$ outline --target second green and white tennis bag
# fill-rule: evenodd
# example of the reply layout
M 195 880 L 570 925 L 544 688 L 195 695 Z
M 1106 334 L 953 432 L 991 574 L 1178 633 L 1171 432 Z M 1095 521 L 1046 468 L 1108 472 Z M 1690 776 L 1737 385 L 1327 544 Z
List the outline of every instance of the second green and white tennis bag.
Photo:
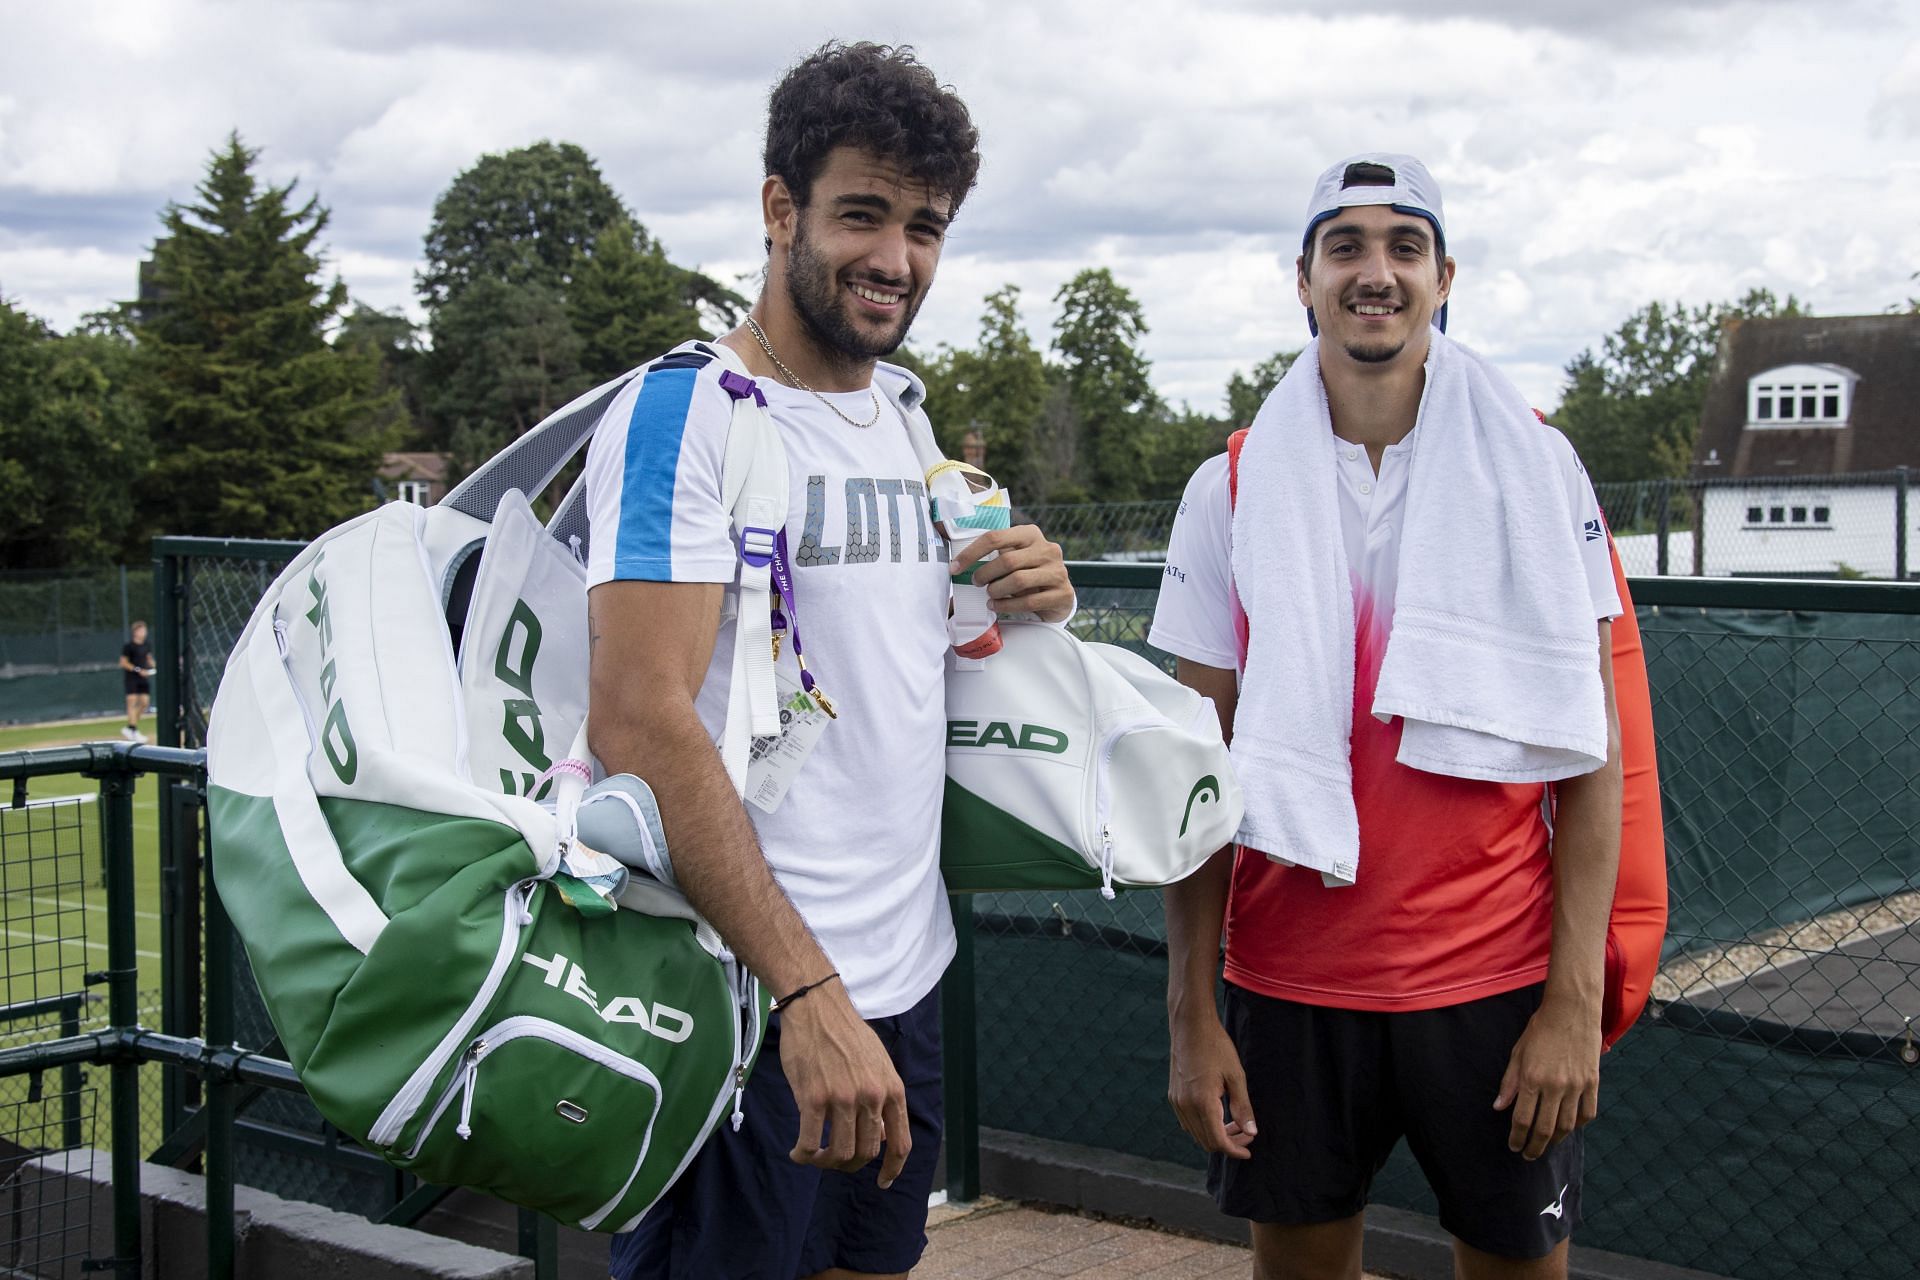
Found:
M 574 841 L 574 815 L 585 783 L 586 641 L 584 573 L 565 540 L 541 527 L 526 503 L 584 443 L 620 381 L 571 403 L 431 510 L 396 502 L 329 531 L 300 554 L 268 589 L 233 651 L 209 724 L 209 768 L 215 875 L 287 1054 L 321 1114 L 352 1137 L 430 1183 L 476 1187 L 590 1230 L 628 1230 L 661 1195 L 731 1108 L 763 1037 L 768 1002 L 758 985 L 672 887 L 626 870 Z M 735 419 L 744 434 L 772 428 L 751 405 Z
M 1116 888 L 1155 888 L 1184 879 L 1233 838 L 1242 817 L 1241 795 L 1212 701 L 1180 684 L 1146 659 L 1118 646 L 1082 641 L 1069 627 L 1001 620 L 1001 651 L 979 661 L 950 662 L 946 683 L 947 731 L 941 867 L 949 891 L 1097 888 L 1110 898 Z M 929 470 L 941 459 L 920 403 L 925 391 L 911 373 L 883 364 L 879 380 L 903 411 L 923 466 Z

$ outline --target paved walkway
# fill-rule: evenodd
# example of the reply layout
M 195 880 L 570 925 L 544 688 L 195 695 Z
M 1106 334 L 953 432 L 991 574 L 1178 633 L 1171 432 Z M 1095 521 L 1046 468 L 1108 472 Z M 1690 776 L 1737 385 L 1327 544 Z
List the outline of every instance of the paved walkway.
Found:
M 1248 1280 L 1252 1270 L 1248 1249 L 1080 1215 L 984 1198 L 970 1206 L 938 1206 L 929 1214 L 929 1247 L 913 1274 L 915 1280 L 1059 1280 L 1062 1276 L 1088 1280 Z

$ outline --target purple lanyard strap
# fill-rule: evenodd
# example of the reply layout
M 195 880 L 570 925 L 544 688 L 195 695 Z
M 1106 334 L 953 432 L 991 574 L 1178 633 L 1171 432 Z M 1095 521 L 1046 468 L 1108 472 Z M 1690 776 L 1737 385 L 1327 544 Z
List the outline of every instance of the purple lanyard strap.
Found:
M 829 717 L 837 717 L 837 712 L 807 666 L 800 636 L 785 528 L 774 530 L 751 527 L 740 531 L 740 553 L 743 561 L 755 567 L 768 565 L 777 593 L 770 604 L 773 652 L 777 659 L 782 636 L 790 634 L 803 688 Z M 762 409 L 766 409 L 766 399 L 754 380 L 727 369 L 720 374 L 719 385 L 735 400 L 752 397 Z

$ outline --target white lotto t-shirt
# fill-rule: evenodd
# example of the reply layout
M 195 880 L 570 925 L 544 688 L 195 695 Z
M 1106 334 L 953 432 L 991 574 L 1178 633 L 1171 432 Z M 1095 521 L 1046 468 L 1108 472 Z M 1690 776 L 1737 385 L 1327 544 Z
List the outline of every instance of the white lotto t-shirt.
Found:
M 900 414 L 883 392 L 879 422 L 867 429 L 848 424 L 810 394 L 760 379 L 788 455 L 789 497 L 786 527 L 800 634 L 810 670 L 838 710 L 776 811 L 746 808 L 774 874 L 836 968 L 863 1018 L 904 1013 L 932 989 L 954 952 L 954 936 L 937 861 L 944 778 L 944 676 L 948 587 L 945 548 L 931 522 L 916 456 Z M 721 506 L 721 471 L 733 401 L 718 385 L 718 361 L 697 368 L 669 357 L 626 388 L 608 409 L 588 451 L 587 476 L 591 528 L 588 587 L 612 580 L 733 582 L 738 568 L 728 512 Z M 723 624 L 696 704 L 703 723 L 717 742 L 726 719 L 735 625 Z M 866 391 L 829 396 L 856 422 L 872 417 L 875 400 Z M 795 675 L 791 643 L 783 644 L 779 666 Z
M 1231 560 L 1232 506 L 1225 453 L 1201 463 L 1187 486 L 1170 537 L 1166 566 L 1149 639 L 1152 645 L 1193 662 L 1229 670 L 1242 669 L 1245 659 L 1236 630 Z M 1357 656 L 1376 675 L 1393 614 L 1406 495 L 1417 430 L 1384 450 L 1377 475 L 1363 446 L 1336 439 L 1337 493 L 1344 547 L 1354 588 Z M 1554 430 L 1560 471 L 1550 481 L 1564 485 L 1578 530 L 1587 587 L 1596 619 L 1615 617 L 1621 612 L 1602 518 L 1592 486 L 1570 443 Z

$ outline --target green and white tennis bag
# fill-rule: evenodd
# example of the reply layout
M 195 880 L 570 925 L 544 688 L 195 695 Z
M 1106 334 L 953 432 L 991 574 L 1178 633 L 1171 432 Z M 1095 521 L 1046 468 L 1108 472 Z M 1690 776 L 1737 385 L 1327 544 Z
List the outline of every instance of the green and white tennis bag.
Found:
M 526 505 L 584 443 L 626 377 L 570 403 L 430 510 L 394 502 L 324 534 L 288 565 L 265 594 L 230 657 L 208 732 L 215 877 L 288 1056 L 322 1115 L 358 1141 L 431 1184 L 471 1186 L 590 1230 L 630 1230 L 731 1109 L 738 1124 L 740 1088 L 762 1041 L 768 999 L 676 890 L 584 847 L 574 837 L 574 817 L 586 779 L 587 644 L 584 570 L 568 543 L 584 536 L 583 493 L 570 495 L 550 532 Z M 734 419 L 748 456 L 771 427 L 763 410 L 746 399 Z
M 1112 645 L 1082 641 L 1069 627 L 1001 619 L 1001 651 L 978 661 L 957 661 L 950 652 L 946 683 L 947 729 L 941 868 L 949 892 L 1097 888 L 1110 899 L 1115 889 L 1156 887 L 1182 880 L 1233 838 L 1242 817 L 1242 798 L 1212 702 L 1133 652 Z M 879 381 L 901 408 L 924 469 L 942 461 L 921 403 L 925 390 L 909 372 L 882 364 Z
M 973 669 L 957 669 L 947 676 L 947 776 L 943 813 L 942 871 L 950 892 L 1097 888 L 1110 899 L 1119 888 L 1159 887 L 1182 879 L 1234 838 L 1242 813 L 1241 796 L 1211 700 L 1176 682 L 1149 661 L 1121 647 L 1082 641 L 1064 629 L 1035 622 L 1002 621 L 1002 650 Z

